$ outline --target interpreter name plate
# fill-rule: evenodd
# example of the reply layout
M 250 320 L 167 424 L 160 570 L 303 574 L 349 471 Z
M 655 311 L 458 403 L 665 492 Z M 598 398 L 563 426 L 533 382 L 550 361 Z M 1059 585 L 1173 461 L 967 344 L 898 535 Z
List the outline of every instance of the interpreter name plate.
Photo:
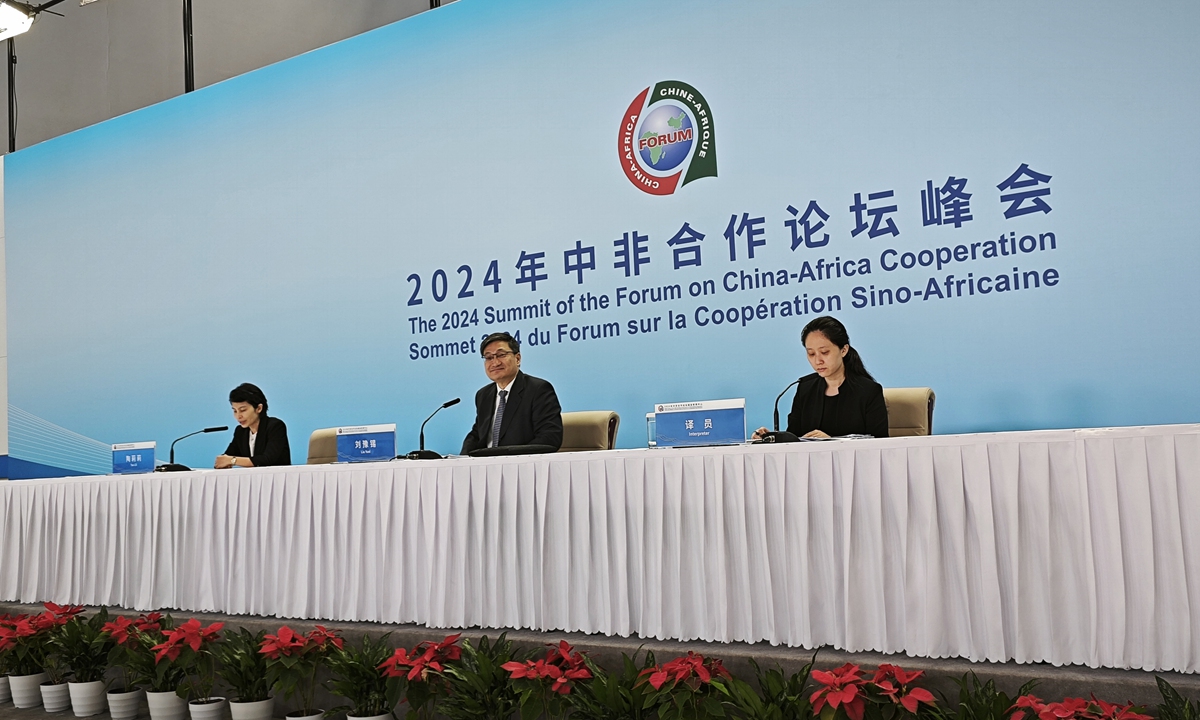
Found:
M 671 447 L 738 444 L 746 441 L 745 398 L 733 399 L 656 404 L 654 416 L 657 447 Z
M 140 442 L 111 444 L 113 474 L 149 473 L 154 471 L 156 442 Z
M 380 424 L 336 428 L 337 462 L 368 462 L 394 459 L 396 424 Z

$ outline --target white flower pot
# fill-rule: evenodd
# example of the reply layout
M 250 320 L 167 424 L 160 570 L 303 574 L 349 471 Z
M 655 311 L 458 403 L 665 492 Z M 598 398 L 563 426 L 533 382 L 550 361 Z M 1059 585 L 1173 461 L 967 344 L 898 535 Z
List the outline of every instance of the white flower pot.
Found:
M 46 712 L 62 712 L 71 708 L 71 700 L 67 683 L 53 684 L 45 681 L 40 687 L 44 708 Z
M 272 720 L 274 709 L 274 697 L 265 700 L 252 702 L 229 701 L 229 707 L 232 720 Z
M 86 683 L 68 682 L 71 705 L 76 717 L 87 717 L 101 713 L 107 709 L 105 684 L 101 681 L 85 682 Z
M 317 709 L 313 714 L 305 714 L 303 710 L 293 711 L 286 714 L 286 720 L 320 720 L 324 714 L 324 710 Z
M 359 716 L 347 715 L 347 720 L 395 720 L 391 712 L 386 714 L 371 716 Z
M 49 678 L 45 672 L 31 675 L 9 676 L 10 691 L 12 700 L 16 708 L 33 708 L 42 705 L 42 697 L 39 686 Z
M 11 694 L 8 676 L 0 676 L 0 705 L 11 700 Z
M 228 703 L 224 697 L 211 697 L 205 700 L 188 702 L 188 704 L 191 720 L 224 720 L 226 715 L 226 710 Z
M 108 706 L 112 720 L 135 720 L 140 710 L 144 694 L 142 689 L 138 688 L 130 691 L 107 692 L 107 698 Z
M 152 692 L 148 691 L 145 693 L 151 720 L 184 720 L 187 716 L 188 711 L 187 702 L 173 691 L 163 692 Z

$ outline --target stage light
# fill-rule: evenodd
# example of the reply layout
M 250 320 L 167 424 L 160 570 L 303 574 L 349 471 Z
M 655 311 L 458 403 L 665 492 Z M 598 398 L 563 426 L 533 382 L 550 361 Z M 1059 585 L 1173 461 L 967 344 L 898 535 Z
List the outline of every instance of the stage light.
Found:
M 0 40 L 11 38 L 24 33 L 30 29 L 36 13 L 30 6 L 15 0 L 4 0 L 0 5 Z

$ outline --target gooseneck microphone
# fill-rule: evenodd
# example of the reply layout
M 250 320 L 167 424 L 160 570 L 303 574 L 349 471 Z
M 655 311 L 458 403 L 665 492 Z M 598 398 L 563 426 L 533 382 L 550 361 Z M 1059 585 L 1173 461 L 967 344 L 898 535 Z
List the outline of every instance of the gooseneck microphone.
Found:
M 175 444 L 182 440 L 197 434 L 228 431 L 228 426 L 220 426 L 218 427 L 211 427 L 189 433 L 174 440 L 170 446 L 169 463 L 156 467 L 154 471 L 163 472 L 187 471 L 192 469 L 184 465 L 175 463 L 174 458 L 174 452 Z
M 461 401 L 461 398 L 456 398 L 442 404 L 423 422 L 420 428 L 419 441 L 420 449 L 412 451 L 405 455 L 396 457 L 399 459 L 441 459 L 443 456 L 434 451 L 425 449 L 424 428 L 427 423 L 441 410 L 457 404 Z
M 798 378 L 797 380 L 789 384 L 777 397 L 774 404 L 773 429 L 775 432 L 779 432 L 779 411 L 778 404 L 781 398 L 786 394 L 788 390 L 795 386 L 800 382 L 802 378 Z

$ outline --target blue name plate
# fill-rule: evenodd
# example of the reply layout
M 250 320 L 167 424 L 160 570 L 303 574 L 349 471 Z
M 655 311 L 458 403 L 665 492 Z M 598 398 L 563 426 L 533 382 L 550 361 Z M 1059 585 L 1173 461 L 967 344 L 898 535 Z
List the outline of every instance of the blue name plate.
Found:
M 113 474 L 147 473 L 154 471 L 156 442 L 137 442 L 135 443 L 123 443 L 111 445 L 113 462 Z
M 350 427 L 341 427 L 336 429 L 337 449 L 337 462 L 368 462 L 394 459 L 395 455 L 395 424 L 384 424 Z
M 745 399 L 736 399 L 656 404 L 655 421 L 656 447 L 674 447 L 735 444 L 745 443 L 746 437 Z

